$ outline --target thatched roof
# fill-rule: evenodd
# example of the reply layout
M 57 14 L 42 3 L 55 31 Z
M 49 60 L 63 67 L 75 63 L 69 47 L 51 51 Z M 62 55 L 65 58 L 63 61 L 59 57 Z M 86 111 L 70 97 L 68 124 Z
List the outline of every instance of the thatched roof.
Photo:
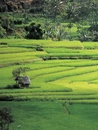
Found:
M 22 76 L 18 77 L 18 83 L 21 84 L 26 85 L 30 85 L 30 78 L 27 76 Z

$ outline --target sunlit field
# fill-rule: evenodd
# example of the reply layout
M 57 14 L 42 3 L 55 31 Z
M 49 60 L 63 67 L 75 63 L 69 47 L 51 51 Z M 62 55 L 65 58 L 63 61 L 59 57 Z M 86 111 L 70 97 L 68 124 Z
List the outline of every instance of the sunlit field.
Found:
M 12 111 L 16 122 L 11 125 L 11 130 L 15 130 L 19 129 L 24 130 L 30 130 L 34 127 L 34 130 L 65 130 L 97 130 L 98 125 L 97 121 L 98 95 L 98 47 L 97 43 L 93 42 L 89 43 L 85 42 L 82 43 L 78 41 L 63 41 L 57 42 L 59 41 L 43 40 L 33 40 L 17 39 L 19 40 L 11 39 L 1 39 L 0 42 L 3 43 L 8 43 L 5 45 L 0 45 L 0 98 L 1 102 L 0 103 L 1 107 L 11 107 Z M 13 69 L 20 67 L 27 67 L 31 68 L 25 73 L 30 77 L 31 83 L 29 88 L 16 88 L 12 87 L 15 83 L 12 73 Z M 20 120 L 24 114 L 24 120 L 22 121 Z M 66 102 L 66 107 L 62 104 Z M 41 122 L 43 125 L 40 124 L 40 120 Z M 16 114 L 19 113 L 19 115 Z
M 86 48 L 88 43 L 82 43 L 78 41 L 63 41 L 59 42 L 48 40 L 49 41 L 43 40 L 26 40 L 22 39 L 18 40 L 8 39 L 2 39 L 1 42 L 6 43 L 8 44 L 4 46 L 1 45 L 0 54 L 0 80 L 1 78 L 0 86 L 1 90 L 0 92 L 3 97 L 5 95 L 10 96 L 10 94 L 14 98 L 42 99 L 47 98 L 51 99 L 64 100 L 69 99 L 73 102 L 78 102 L 76 101 L 83 102 L 87 101 L 93 102 L 97 102 L 98 96 L 97 97 L 98 89 L 97 85 L 98 81 L 97 82 L 98 74 L 98 61 L 93 57 L 98 56 L 97 48 L 92 48 L 94 47 L 96 43 L 91 42 L 89 45 L 90 50 Z M 27 74 L 30 78 L 31 82 L 30 88 L 26 89 L 7 89 L 7 86 L 15 84 L 15 82 L 12 76 L 12 70 L 19 67 L 29 67 L 30 69 L 27 73 Z M 38 46 L 44 50 L 37 50 Z M 27 92 L 29 94 L 24 94 Z

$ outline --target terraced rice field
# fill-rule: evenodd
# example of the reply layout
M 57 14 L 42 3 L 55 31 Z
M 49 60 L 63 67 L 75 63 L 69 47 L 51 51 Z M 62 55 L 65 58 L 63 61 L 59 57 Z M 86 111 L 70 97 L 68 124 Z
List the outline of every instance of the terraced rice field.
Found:
M 0 79 L 0 96 L 1 98 L 5 96 L 9 97 L 13 97 L 14 100 L 25 99 L 29 99 L 50 100 L 55 100 L 72 102 L 85 103 L 97 103 L 98 101 L 98 60 L 97 62 L 98 52 L 96 43 L 92 43 L 88 45 L 88 43 L 81 43 L 77 41 L 72 42 L 66 41 L 57 42 L 40 40 L 39 41 L 33 40 L 8 40 L 4 39 L 0 41 L 3 42 L 7 42 L 7 45 L 3 46 L 0 46 Z M 12 75 L 12 70 L 19 67 L 29 67 L 30 69 L 27 73 L 31 80 L 31 83 L 30 88 L 26 89 L 21 88 L 19 89 L 12 89 L 7 86 L 15 84 L 15 80 L 14 82 Z M 37 50 L 38 46 L 44 50 Z

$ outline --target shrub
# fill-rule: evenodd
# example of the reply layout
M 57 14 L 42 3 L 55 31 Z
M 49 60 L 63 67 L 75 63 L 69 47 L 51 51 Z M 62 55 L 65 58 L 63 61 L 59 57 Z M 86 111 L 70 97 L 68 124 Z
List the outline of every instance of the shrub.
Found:
M 4 12 L 8 10 L 6 5 L 2 5 L 1 7 L 0 5 L 0 12 Z
M 0 45 L 7 45 L 7 43 L 5 42 L 1 42 Z
M 22 20 L 14 20 L 14 24 L 22 24 Z
M 41 46 L 37 46 L 36 49 L 38 51 L 44 51 L 43 47 Z
M 15 84 L 13 85 L 7 85 L 7 89 L 13 89 L 20 88 Z
M 12 123 L 14 120 L 13 121 L 13 116 L 11 114 L 11 109 L 7 108 L 1 108 L 0 111 L 0 130 L 9 130 L 9 126 L 11 122 Z
M 37 8 L 39 7 L 33 7 L 28 11 L 31 13 L 39 13 L 43 11 L 43 8 L 41 7 Z
M 14 97 L 13 99 L 13 96 L 9 96 L 3 95 L 5 96 L 0 96 L 0 101 L 13 101 Z
M 2 38 L 6 37 L 6 30 L 0 26 L 0 38 Z
M 81 42 L 86 41 L 98 41 L 98 24 L 93 24 L 95 25 L 92 25 L 88 28 L 79 28 L 78 32 L 79 34 L 79 39 Z
M 56 24 L 56 25 L 48 23 L 45 23 L 44 27 L 45 29 L 44 37 L 47 39 L 50 38 L 53 40 L 61 41 L 61 40 L 66 38 L 66 34 L 67 34 L 65 30 L 65 26 L 64 26 L 60 24 Z
M 22 35 L 16 32 L 14 35 L 16 39 L 20 39 L 24 37 L 20 36 Z
M 28 39 L 42 39 L 43 37 L 43 33 L 44 33 L 42 29 L 40 24 L 31 23 L 30 25 L 25 27 L 25 29 L 27 33 L 27 35 L 25 37 Z
M 9 34 L 12 33 L 14 31 L 12 25 L 13 23 L 11 19 L 6 18 L 2 18 L 1 21 L 1 27 L 7 31 L 5 32 Z

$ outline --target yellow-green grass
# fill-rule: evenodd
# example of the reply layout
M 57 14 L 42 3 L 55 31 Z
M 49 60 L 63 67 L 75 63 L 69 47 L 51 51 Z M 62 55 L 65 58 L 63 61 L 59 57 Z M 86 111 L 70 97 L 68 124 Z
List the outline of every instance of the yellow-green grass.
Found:
M 78 60 L 80 61 L 74 60 L 73 59 L 70 63 L 70 60 L 65 61 L 59 60 L 53 61 L 45 61 L 35 62 L 32 64 L 26 64 L 22 66 L 25 66 L 30 67 L 31 70 L 28 72 L 27 73 L 30 78 L 31 78 L 31 82 L 30 89 L 11 89 L 13 90 L 7 89 L 1 89 L 1 95 L 3 96 L 7 95 L 7 96 L 11 95 L 14 96 L 15 99 L 19 98 L 42 99 L 55 99 L 64 100 L 69 99 L 73 101 L 71 102 L 78 100 L 82 102 L 82 100 L 94 100 L 93 101 L 98 99 L 98 94 L 97 96 L 98 91 L 97 88 L 98 90 L 97 84 L 90 84 L 88 79 L 88 82 L 85 81 L 85 75 L 87 75 L 87 76 L 91 73 L 96 73 L 96 75 L 92 75 L 92 77 L 96 78 L 97 74 L 98 66 L 93 65 L 91 64 L 91 66 L 83 67 L 75 67 L 76 65 L 77 64 L 81 66 L 81 63 L 84 63 L 84 66 L 89 62 L 89 66 L 93 61 L 89 60 L 84 62 L 84 60 Z M 2 68 L 0 69 L 1 73 L 1 75 L 0 77 L 2 81 L 0 86 L 5 86 L 9 84 L 13 84 L 15 83 L 13 80 L 11 73 L 14 67 L 15 69 L 18 66 L 13 66 L 13 67 L 9 66 L 11 67 Z M 80 76 L 81 76 L 83 80 L 81 81 L 80 77 L 78 80 L 78 78 Z M 77 77 L 76 80 L 72 78 L 76 76 Z M 51 92 L 51 94 L 47 94 L 47 92 Z M 63 93 L 60 95 L 59 91 Z M 70 64 L 73 67 L 69 67 Z M 34 95 L 34 92 L 38 92 L 37 94 L 35 93 Z M 54 92 L 57 92 L 57 94 L 54 94 Z M 43 92 L 41 95 L 40 92 Z M 7 74 L 8 72 L 9 74 L 9 75 Z M 74 96 L 71 95 L 75 94 L 74 95 Z M 78 96 L 76 95 L 79 94 Z M 85 96 L 82 95 L 84 94 Z M 5 84 L 4 82 L 5 80 Z M 67 97 L 66 95 L 67 93 Z
M 80 81 L 87 82 L 88 82 L 98 79 L 98 70 L 95 70 L 95 72 L 89 72 L 84 74 L 78 75 L 74 76 L 76 75 L 72 76 L 71 75 L 69 79 L 69 77 L 64 80 L 67 81 L 69 80 L 71 82 L 80 82 L 78 81 L 82 82 Z M 92 71 L 93 71 L 93 70 L 92 69 Z M 85 78 L 84 79 L 84 77 L 85 77 Z
M 98 42 L 83 42 L 82 44 L 85 48 L 90 49 L 98 49 Z
M 63 48 L 58 47 L 60 48 L 47 48 L 43 49 L 49 54 L 44 55 L 44 57 L 49 58 L 47 57 L 56 58 L 62 58 L 69 59 L 67 58 L 71 59 L 73 58 L 76 59 L 98 59 L 98 50 L 97 49 L 95 50 L 90 50 L 82 49 L 84 50 L 76 49 L 78 50 L 74 49 L 69 49 L 62 47 Z
M 39 59 L 40 58 L 36 55 L 42 55 L 46 53 L 44 52 L 38 52 L 32 51 L 34 52 L 29 51 L 31 52 L 26 52 L 14 53 L 4 54 L 0 54 L 0 67 L 1 67 L 5 66 L 19 63 L 32 62 L 35 60 Z
M 81 102 L 84 101 L 96 101 L 97 103 L 98 96 L 97 77 L 98 65 L 98 61 L 96 60 L 84 60 L 86 59 L 80 60 L 81 59 L 73 60 L 54 60 L 44 61 L 40 59 L 41 56 L 45 56 L 49 55 L 47 53 L 50 55 L 62 56 L 66 55 L 75 56 L 82 55 L 93 56 L 97 56 L 97 50 L 85 50 L 85 47 L 82 51 L 82 43 L 78 41 L 60 41 L 60 42 L 48 40 L 38 40 L 14 39 L 2 39 L 1 42 L 7 42 L 9 47 L 2 47 L 0 57 L 0 66 L 4 68 L 0 68 L 0 95 L 3 96 L 13 96 L 15 100 L 16 99 L 27 99 L 25 98 L 32 99 L 53 99 L 64 100 L 69 99 L 73 102 L 77 101 L 77 100 Z M 31 69 L 27 73 L 31 80 L 31 83 L 30 88 L 26 89 L 8 89 L 7 86 L 15 84 L 15 82 L 12 76 L 12 70 L 18 67 L 28 67 Z M 31 48 L 35 48 L 39 45 L 42 46 L 44 50 L 45 51 L 37 51 Z M 70 49 L 69 49 L 65 47 L 70 47 Z M 36 61 L 39 60 L 41 61 Z
M 86 48 L 91 49 L 97 49 L 98 47 L 97 42 L 83 42 L 83 43 L 79 41 L 66 41 L 68 40 L 58 41 L 44 40 L 33 40 L 19 39 L 0 39 L 0 42 L 4 42 L 8 43 L 8 46 L 11 46 L 16 47 L 14 46 L 19 47 L 19 46 L 22 47 L 32 47 L 36 45 L 40 45 L 44 47 L 69 47 L 74 48 L 72 47 L 83 49 L 83 48 L 86 49 Z
M 52 53 L 79 53 L 80 51 L 81 50 L 76 50 L 64 48 L 62 47 L 63 48 L 58 47 L 56 48 L 46 48 L 44 49 L 46 52 L 51 54 Z
M 4 42 L 8 43 L 9 46 L 23 46 L 30 47 L 28 46 L 32 47 L 32 45 L 41 45 L 45 47 L 49 46 L 52 47 L 79 47 L 82 48 L 80 47 L 84 48 L 82 47 L 90 49 L 94 49 L 98 48 L 97 42 L 83 42 L 83 43 L 79 41 L 66 41 L 68 40 L 58 41 L 44 40 L 33 40 L 19 39 L 0 39 L 0 42 Z
M 69 49 L 62 47 L 63 48 L 58 47 L 60 48 L 47 48 L 43 49 L 48 53 L 50 54 L 53 53 L 51 54 L 55 53 L 53 54 L 58 53 L 56 54 L 60 53 L 63 54 L 63 53 L 67 54 L 65 53 L 70 53 L 74 55 L 74 52 L 76 54 L 77 52 L 78 55 L 82 54 L 86 55 L 84 54 L 89 55 L 97 55 L 98 54 L 98 50 L 97 49 L 95 50 L 90 50 L 82 49 L 84 50 L 76 49 Z
M 55 81 L 51 83 L 53 84 L 54 82 L 54 85 L 58 84 L 56 85 L 67 86 L 69 88 L 70 88 L 74 91 L 72 92 L 76 92 L 81 93 L 79 92 L 83 93 L 84 93 L 84 92 L 89 94 L 89 93 L 93 92 L 91 93 L 98 93 L 98 84 L 91 84 L 87 82 L 69 82 L 61 79 L 62 80 Z
M 25 52 L 29 52 L 34 50 L 32 49 L 23 48 L 17 47 L 2 47 L 0 50 L 0 54 L 5 54 L 14 53 Z
M 29 46 L 32 47 L 32 45 L 41 45 L 45 47 L 49 46 L 48 47 L 50 46 L 51 47 L 61 47 L 59 46 L 63 47 L 61 46 L 70 47 L 80 47 L 80 49 L 82 45 L 81 42 L 77 41 L 66 41 L 68 40 L 59 41 L 45 40 L 33 40 L 19 39 L 0 39 L 1 42 L 5 42 L 8 43 L 9 46 L 22 46 L 26 47 L 24 46 L 29 47 Z
M 0 68 L 0 78 L 2 82 L 0 82 L 0 86 L 2 87 L 3 86 L 8 86 L 6 85 L 11 83 L 12 82 L 13 84 L 12 71 L 12 70 L 17 68 L 18 67 L 29 67 L 31 71 L 27 72 L 27 73 L 31 78 L 32 79 L 37 76 L 42 74 L 58 71 L 63 70 L 69 68 L 67 67 L 60 67 L 59 64 L 61 65 L 63 63 L 59 61 L 58 62 L 56 61 L 52 62 L 46 61 L 48 62 L 41 61 L 39 62 L 35 62 L 27 64 L 17 65 L 19 66 L 15 65 L 3 68 Z M 7 64 L 7 62 L 4 63 Z
M 82 67 L 84 68 L 79 68 L 70 70 L 66 70 L 64 71 L 58 72 L 47 74 L 41 75 L 37 77 L 34 80 L 33 78 L 33 83 L 36 87 L 38 86 L 42 88 L 40 89 L 49 90 L 60 90 L 58 91 L 63 90 L 64 92 L 64 88 L 66 91 L 66 88 L 72 89 L 73 92 L 84 92 L 86 91 L 87 93 L 96 92 L 97 88 L 98 90 L 97 84 L 91 84 L 89 83 L 91 79 L 93 79 L 97 78 L 98 72 L 96 72 L 98 69 L 98 67 Z M 80 78 L 78 77 L 82 77 L 82 81 Z M 88 82 L 86 85 L 85 82 L 88 81 Z M 94 75 L 92 75 L 89 74 L 93 74 Z M 89 76 L 87 75 L 91 75 L 90 76 Z M 86 75 L 86 79 L 85 77 Z M 67 78 L 64 78 L 65 77 Z M 78 80 L 75 80 L 76 79 Z M 54 81 L 55 80 L 57 81 Z
M 87 74 L 91 72 L 93 73 L 97 73 L 95 72 L 98 71 L 98 66 L 94 67 L 96 66 L 91 66 L 93 67 L 85 67 L 71 68 L 68 67 L 68 69 L 66 66 L 65 70 L 59 72 L 59 71 L 54 73 L 46 74 L 45 74 L 43 79 L 48 82 L 52 80 L 53 80 L 65 77 L 67 78 L 71 76 L 78 76 L 84 74 L 86 74 L 87 72 Z

